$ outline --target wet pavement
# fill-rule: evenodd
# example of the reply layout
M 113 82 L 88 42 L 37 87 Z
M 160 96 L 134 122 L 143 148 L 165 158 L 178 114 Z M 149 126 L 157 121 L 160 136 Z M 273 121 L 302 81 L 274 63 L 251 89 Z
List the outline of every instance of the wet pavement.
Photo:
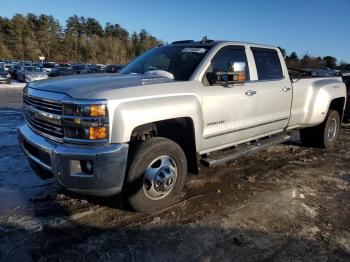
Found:
M 16 126 L 21 117 L 21 93 L 14 91 L 0 91 L 0 261 L 188 261 L 343 261 L 350 261 L 350 125 L 344 125 L 335 149 L 329 151 L 302 147 L 296 138 L 292 143 L 276 146 L 215 169 L 201 167 L 200 174 L 189 176 L 181 200 L 165 210 L 152 215 L 145 215 L 133 212 L 123 205 L 119 196 L 107 199 L 84 196 L 66 191 L 52 180 L 42 181 L 34 175 L 17 143 Z

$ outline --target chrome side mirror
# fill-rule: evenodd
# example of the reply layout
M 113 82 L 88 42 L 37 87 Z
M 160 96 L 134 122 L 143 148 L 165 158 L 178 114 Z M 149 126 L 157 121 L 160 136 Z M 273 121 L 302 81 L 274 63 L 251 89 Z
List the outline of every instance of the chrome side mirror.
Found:
M 245 82 L 246 78 L 245 72 L 246 64 L 245 62 L 230 62 L 228 66 L 228 68 L 226 72 L 214 71 L 216 72 L 208 72 L 206 75 L 208 80 L 211 85 L 222 85 L 227 87 L 231 85 L 238 84 L 242 84 Z
M 230 62 L 229 65 L 228 71 L 231 72 L 235 73 L 244 72 L 245 74 L 246 63 L 244 62 Z

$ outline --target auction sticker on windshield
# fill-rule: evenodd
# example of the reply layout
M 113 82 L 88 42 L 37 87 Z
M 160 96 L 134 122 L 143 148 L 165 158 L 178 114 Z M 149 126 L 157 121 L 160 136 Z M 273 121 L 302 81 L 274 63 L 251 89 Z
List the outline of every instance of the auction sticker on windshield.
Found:
M 181 51 L 184 53 L 205 53 L 206 51 L 206 49 L 204 48 L 185 48 Z

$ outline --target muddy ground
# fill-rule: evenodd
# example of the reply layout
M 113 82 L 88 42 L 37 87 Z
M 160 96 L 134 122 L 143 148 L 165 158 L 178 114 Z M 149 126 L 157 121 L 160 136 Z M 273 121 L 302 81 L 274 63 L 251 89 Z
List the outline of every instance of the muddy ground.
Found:
M 174 261 L 350 261 L 350 126 L 343 128 L 336 148 L 330 151 L 301 147 L 297 138 L 292 143 L 277 146 L 216 169 L 202 167 L 199 176 L 189 176 L 184 192 L 179 202 L 165 210 L 153 215 L 144 215 L 133 212 L 122 206 L 119 197 L 104 199 L 83 196 L 65 191 L 52 180 L 43 181 L 35 177 L 16 141 L 16 124 L 20 118 L 20 92 L 0 92 L 0 186 L 0 261 Z

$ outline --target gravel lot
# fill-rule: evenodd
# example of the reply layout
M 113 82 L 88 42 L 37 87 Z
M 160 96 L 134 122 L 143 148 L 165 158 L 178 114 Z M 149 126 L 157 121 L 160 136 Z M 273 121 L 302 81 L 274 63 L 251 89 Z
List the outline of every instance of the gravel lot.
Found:
M 297 137 L 292 143 L 274 147 L 216 169 L 201 168 L 200 175 L 188 177 L 186 188 L 179 202 L 165 210 L 153 215 L 144 215 L 130 211 L 121 205 L 120 197 L 104 199 L 83 196 L 65 191 L 52 180 L 42 181 L 34 176 L 16 141 L 16 125 L 21 117 L 21 95 L 19 91 L 0 91 L 0 249 L 0 261 L 106 261 L 126 260 L 131 261 L 257 261 L 350 261 L 350 124 L 344 125 L 337 147 L 330 151 L 300 147 Z

